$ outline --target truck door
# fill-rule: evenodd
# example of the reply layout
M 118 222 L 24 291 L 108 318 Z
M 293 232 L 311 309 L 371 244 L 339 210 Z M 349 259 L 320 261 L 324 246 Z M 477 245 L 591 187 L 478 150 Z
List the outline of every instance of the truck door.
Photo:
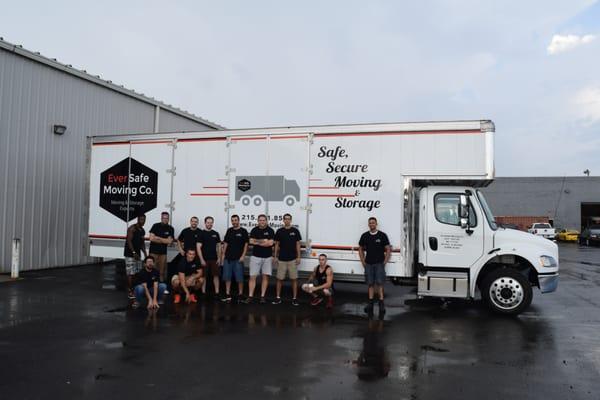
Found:
M 307 195 L 309 176 L 309 144 L 308 135 L 300 135 L 241 137 L 232 137 L 230 145 L 229 202 L 235 213 L 240 215 L 242 225 L 249 230 L 256 225 L 258 214 L 266 214 L 271 227 L 276 230 L 283 225 L 283 215 L 287 213 L 292 215 L 292 223 L 300 232 L 304 241 L 308 240 L 307 223 Z
M 467 197 L 470 211 L 469 216 L 469 228 L 461 228 L 461 219 L 459 214 L 461 195 L 465 194 L 464 190 L 448 188 L 430 188 L 422 191 L 421 195 L 427 198 L 426 207 L 420 209 L 426 215 L 426 230 L 421 234 L 422 245 L 425 249 L 427 267 L 448 267 L 467 268 L 474 264 L 483 254 L 484 240 L 483 218 L 476 205 L 476 201 Z

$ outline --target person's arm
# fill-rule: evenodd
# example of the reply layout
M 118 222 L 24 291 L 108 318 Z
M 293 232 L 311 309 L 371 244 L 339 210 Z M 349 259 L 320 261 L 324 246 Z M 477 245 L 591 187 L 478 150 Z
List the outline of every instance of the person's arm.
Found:
M 190 294 L 189 290 L 186 285 L 186 278 L 184 273 L 182 272 L 180 272 L 178 273 L 180 284 L 184 292 L 186 297 L 186 302 L 189 298 Z
M 391 255 L 391 244 L 390 246 L 389 244 L 385 246 L 385 252 L 384 267 L 387 264 Z
M 279 253 L 280 247 L 280 243 L 279 241 L 275 241 L 274 244 L 273 257 L 273 259 L 276 263 L 278 260 Z
M 184 246 L 184 244 L 180 237 L 177 241 L 177 245 L 179 254 L 183 256 L 185 255 Z
M 206 262 L 205 261 L 202 254 L 202 242 L 197 242 L 196 245 L 196 251 L 198 256 L 200 260 L 200 262 L 203 267 L 206 266 Z
M 248 243 L 247 241 L 244 245 L 243 249 L 242 254 L 239 261 L 242 262 L 243 262 L 246 256 L 246 255 L 248 248 Z
M 223 264 L 224 263 L 224 259 L 228 245 L 228 243 L 224 241 L 223 243 L 222 241 L 221 252 L 221 264 Z
M 360 244 L 358 249 L 359 255 L 359 257 L 362 265 L 365 266 L 365 256 L 363 248 Z
M 152 302 L 153 308 L 159 308 L 158 301 L 157 302 L 158 288 L 158 281 L 154 281 L 153 284 L 153 297 Z
M 313 270 L 307 280 L 307 283 L 312 283 L 315 278 L 315 270 Z
M 296 250 L 297 254 L 296 261 L 296 265 L 299 265 L 301 261 L 301 244 L 299 240 L 296 243 Z
M 127 229 L 127 231 L 126 242 L 129 249 L 134 256 L 134 258 L 139 259 L 139 255 L 135 252 L 132 241 L 133 237 L 133 229 L 135 229 L 134 226 L 132 226 Z
M 142 283 L 142 284 L 144 288 L 145 294 L 148 301 L 147 300 L 148 305 L 147 308 L 152 308 L 152 298 L 148 289 L 147 283 L 146 282 Z

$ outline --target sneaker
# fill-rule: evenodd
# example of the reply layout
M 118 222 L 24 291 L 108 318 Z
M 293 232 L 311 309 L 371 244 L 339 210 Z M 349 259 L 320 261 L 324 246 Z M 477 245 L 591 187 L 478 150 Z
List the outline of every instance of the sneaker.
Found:
M 175 304 L 179 304 L 181 301 L 181 295 L 179 294 L 175 294 L 174 296 L 173 303 Z
M 128 292 L 128 298 L 132 300 L 136 298 L 134 293 L 133 289 L 129 289 Z
M 198 301 L 195 294 L 191 293 L 193 294 L 190 294 L 190 303 L 197 303 Z
M 294 306 L 299 306 L 299 304 L 298 300 L 294 298 L 291 303 Z
M 272 301 L 272 304 L 277 305 L 282 303 L 282 299 L 280 297 L 276 297 L 276 299 Z M 262 302 L 262 297 L 261 300 Z
M 221 299 L 222 302 L 229 303 L 233 300 L 232 299 L 231 295 L 225 294 L 227 295 L 224 295 Z
M 163 293 L 165 295 L 169 295 L 170 293 L 168 289 L 165 289 Z
M 265 297 L 261 297 L 260 300 L 260 304 L 266 304 L 266 299 Z
M 323 300 L 324 299 L 320 297 L 316 297 L 312 299 L 310 303 L 312 307 L 313 306 L 316 306 L 320 304 Z
M 330 309 L 333 308 L 333 297 L 330 296 L 327 301 L 326 308 Z
M 374 314 L 373 313 L 373 308 L 374 306 L 372 301 L 370 301 L 367 306 L 364 307 L 364 312 L 370 315 Z
M 245 303 L 245 299 L 243 295 L 238 295 L 236 298 L 236 302 L 239 304 Z
M 249 304 L 253 303 L 254 300 L 252 296 L 250 296 L 240 301 L 243 302 L 245 304 Z

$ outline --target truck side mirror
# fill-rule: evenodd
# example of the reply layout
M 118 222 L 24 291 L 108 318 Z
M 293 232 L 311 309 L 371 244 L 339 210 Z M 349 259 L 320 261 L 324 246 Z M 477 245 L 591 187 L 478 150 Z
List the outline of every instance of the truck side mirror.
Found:
M 468 228 L 468 218 L 460 218 L 460 222 L 461 228 L 466 229 Z
M 460 196 L 459 215 L 461 219 L 461 226 L 462 224 L 462 219 L 467 219 L 468 221 L 469 215 L 469 206 L 468 204 L 466 195 L 462 195 Z

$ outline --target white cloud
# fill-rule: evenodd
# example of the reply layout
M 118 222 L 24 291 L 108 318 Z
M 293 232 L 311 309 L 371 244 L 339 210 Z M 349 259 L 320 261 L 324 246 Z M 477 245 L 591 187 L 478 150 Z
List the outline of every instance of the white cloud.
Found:
M 585 35 L 581 36 L 575 35 L 554 35 L 547 49 L 548 54 L 553 55 L 567 51 L 571 50 L 582 45 L 587 44 L 591 42 L 596 39 L 596 35 Z
M 587 124 L 591 124 L 600 121 L 600 84 L 595 86 L 590 86 L 580 90 L 575 95 L 572 100 L 576 115 Z

